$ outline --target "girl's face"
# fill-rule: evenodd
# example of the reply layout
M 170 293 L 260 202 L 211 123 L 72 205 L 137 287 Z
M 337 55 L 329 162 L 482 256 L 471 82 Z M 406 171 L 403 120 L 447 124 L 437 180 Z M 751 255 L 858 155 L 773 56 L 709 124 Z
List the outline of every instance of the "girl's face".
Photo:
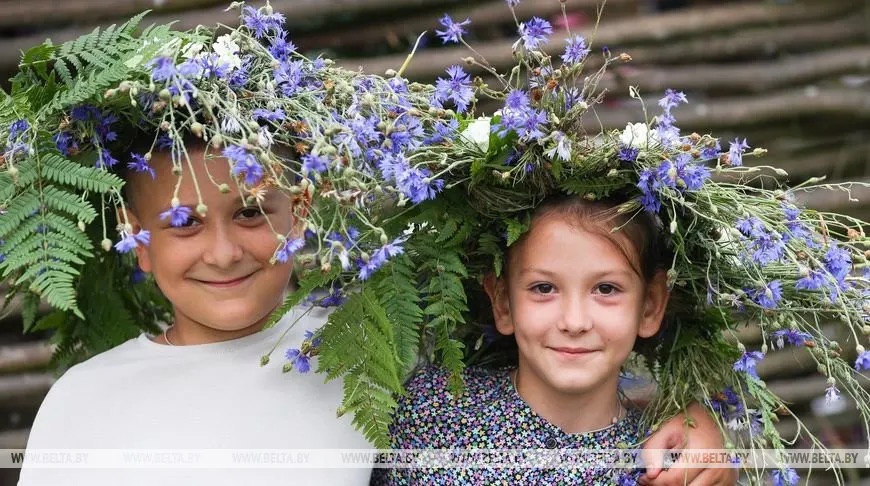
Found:
M 519 349 L 518 382 L 523 396 L 535 396 L 555 401 L 561 396 L 589 395 L 609 397 L 605 403 L 613 403 L 620 369 L 628 357 L 638 336 L 649 337 L 656 333 L 661 323 L 668 296 L 664 274 L 658 276 L 648 283 L 643 280 L 615 244 L 601 235 L 585 231 L 558 214 L 548 214 L 535 219 L 528 234 L 510 250 L 507 275 L 497 280 L 491 277 L 484 284 L 492 301 L 496 327 L 502 334 L 515 336 Z

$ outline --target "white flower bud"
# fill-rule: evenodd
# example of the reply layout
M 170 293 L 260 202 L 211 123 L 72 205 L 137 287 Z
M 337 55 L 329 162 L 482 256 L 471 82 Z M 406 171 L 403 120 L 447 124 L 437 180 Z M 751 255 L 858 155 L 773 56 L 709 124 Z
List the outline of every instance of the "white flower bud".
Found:
M 105 238 L 101 241 L 101 245 L 104 251 L 109 252 L 107 251 L 111 251 L 112 247 L 112 242 L 109 238 Z
M 860 354 L 865 352 L 865 350 L 864 346 L 861 345 L 857 345 L 856 348 L 856 352 Z
M 677 228 L 677 222 L 676 220 L 672 220 L 670 224 L 670 231 L 673 235 L 676 232 Z
M 77 224 L 79 230 L 83 232 L 87 231 L 86 230 L 86 226 L 84 222 L 80 220 L 79 220 Z
M 203 203 L 199 203 L 196 208 L 196 213 L 203 217 L 207 216 L 208 209 L 207 205 Z

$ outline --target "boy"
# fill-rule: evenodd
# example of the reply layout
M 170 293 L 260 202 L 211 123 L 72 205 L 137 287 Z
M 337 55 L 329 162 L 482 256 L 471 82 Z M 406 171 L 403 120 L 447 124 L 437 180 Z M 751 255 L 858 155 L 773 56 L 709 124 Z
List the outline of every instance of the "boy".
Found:
M 270 264 L 277 242 L 259 207 L 243 205 L 237 190 L 223 195 L 214 184 L 202 184 L 200 192 L 209 212 L 203 218 L 192 212 L 185 225 L 176 228 L 160 217 L 173 195 L 175 181 L 168 152 L 154 152 L 151 164 L 157 178 L 139 172 L 128 177 L 128 218 L 135 231 L 150 231 L 150 245 L 136 247 L 140 267 L 153 275 L 174 309 L 175 323 L 160 337 L 141 336 L 70 369 L 50 391 L 38 413 L 29 440 L 28 449 L 270 449 L 365 448 L 370 446 L 346 417 L 335 418 L 342 397 L 340 380 L 324 384 L 321 375 L 282 372 L 278 358 L 262 369 L 258 361 L 283 337 L 284 343 L 299 344 L 305 331 L 323 325 L 325 313 L 294 310 L 274 327 L 259 333 L 270 313 L 281 301 L 291 272 L 291 264 Z M 324 470 L 306 469 L 137 469 L 133 463 L 126 469 L 48 469 L 25 463 L 19 485 L 156 485 L 184 484 L 237 485 L 246 481 L 260 485 L 320 481 L 324 484 L 368 484 L 369 467 Z M 204 162 L 204 145 L 187 146 L 198 180 L 207 180 L 206 166 L 216 182 L 235 187 L 223 158 Z M 262 204 L 277 232 L 289 233 L 293 224 L 290 199 L 277 190 L 268 193 Z M 184 176 L 177 196 L 182 206 L 197 206 L 197 196 L 190 178 Z

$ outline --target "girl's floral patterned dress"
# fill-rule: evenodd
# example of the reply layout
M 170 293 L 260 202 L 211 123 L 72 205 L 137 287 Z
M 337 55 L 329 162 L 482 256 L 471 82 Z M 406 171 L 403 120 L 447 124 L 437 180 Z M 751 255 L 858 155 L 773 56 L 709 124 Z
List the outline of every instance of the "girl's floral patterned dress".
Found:
M 455 399 L 449 392 L 448 372 L 430 366 L 419 371 L 407 384 L 408 393 L 400 399 L 391 429 L 392 448 L 399 449 L 614 449 L 637 444 L 641 438 L 640 413 L 632 411 L 614 425 L 587 433 L 569 434 L 537 415 L 516 392 L 507 368 L 492 370 L 470 367 L 464 372 L 465 392 Z M 524 484 L 573 485 L 632 485 L 641 472 L 625 469 L 603 467 L 582 469 L 561 467 L 556 464 L 546 464 L 542 467 L 510 468 L 375 468 L 372 479 L 373 486 L 391 485 Z

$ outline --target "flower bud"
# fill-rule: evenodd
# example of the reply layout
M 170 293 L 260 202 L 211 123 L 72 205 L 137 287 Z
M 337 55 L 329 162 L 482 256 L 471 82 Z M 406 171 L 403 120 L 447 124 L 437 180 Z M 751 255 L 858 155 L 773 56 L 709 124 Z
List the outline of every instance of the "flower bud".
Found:
M 396 70 L 392 69 L 387 69 L 385 72 L 385 76 L 388 77 L 394 77 L 398 74 Z
M 860 344 L 856 346 L 856 352 L 860 354 L 865 352 L 865 348 Z
M 202 124 L 198 122 L 195 122 L 191 124 L 190 130 L 196 137 L 201 138 L 202 138 L 203 134 L 203 130 L 204 128 Z
M 104 98 L 109 98 L 114 97 L 117 91 L 118 90 L 114 89 L 110 88 L 111 89 L 107 89 L 104 94 Z
M 761 352 L 765 354 L 768 352 L 768 348 L 769 349 L 767 344 L 763 344 L 760 349 Z
M 676 232 L 677 228 L 677 222 L 676 220 L 672 220 L 670 224 L 670 231 L 673 235 Z
M 126 92 L 130 91 L 133 86 L 131 82 L 124 80 L 126 81 L 122 81 L 119 85 L 118 90 L 123 93 L 128 93 Z
M 165 120 L 161 122 L 159 126 L 160 130 L 164 131 L 165 132 L 169 130 L 170 126 L 171 126 L 169 121 L 167 120 Z
M 196 213 L 203 217 L 207 216 L 208 206 L 203 203 L 199 203 L 196 208 Z
M 382 245 L 387 245 L 389 241 L 389 240 L 386 234 L 382 232 L 381 232 L 380 236 L 380 240 Z
M 223 144 L 223 137 L 219 134 L 214 134 L 210 142 L 213 148 L 216 149 L 220 149 Z
M 107 251 L 111 251 L 112 247 L 112 242 L 109 238 L 105 238 L 101 241 L 101 245 L 104 251 L 109 252 Z
M 84 222 L 85 221 L 79 220 L 77 224 L 79 230 L 83 232 L 87 231 L 86 230 L 86 226 Z
M 168 102 L 171 101 L 172 96 L 170 91 L 168 89 L 164 88 L 158 94 L 159 99 L 164 102 Z
M 226 194 L 230 192 L 230 189 L 228 185 L 224 183 L 223 183 L 218 186 L 219 193 Z
M 8 173 L 11 178 L 16 179 L 19 173 L 19 170 L 14 166 L 10 165 L 7 170 Z

